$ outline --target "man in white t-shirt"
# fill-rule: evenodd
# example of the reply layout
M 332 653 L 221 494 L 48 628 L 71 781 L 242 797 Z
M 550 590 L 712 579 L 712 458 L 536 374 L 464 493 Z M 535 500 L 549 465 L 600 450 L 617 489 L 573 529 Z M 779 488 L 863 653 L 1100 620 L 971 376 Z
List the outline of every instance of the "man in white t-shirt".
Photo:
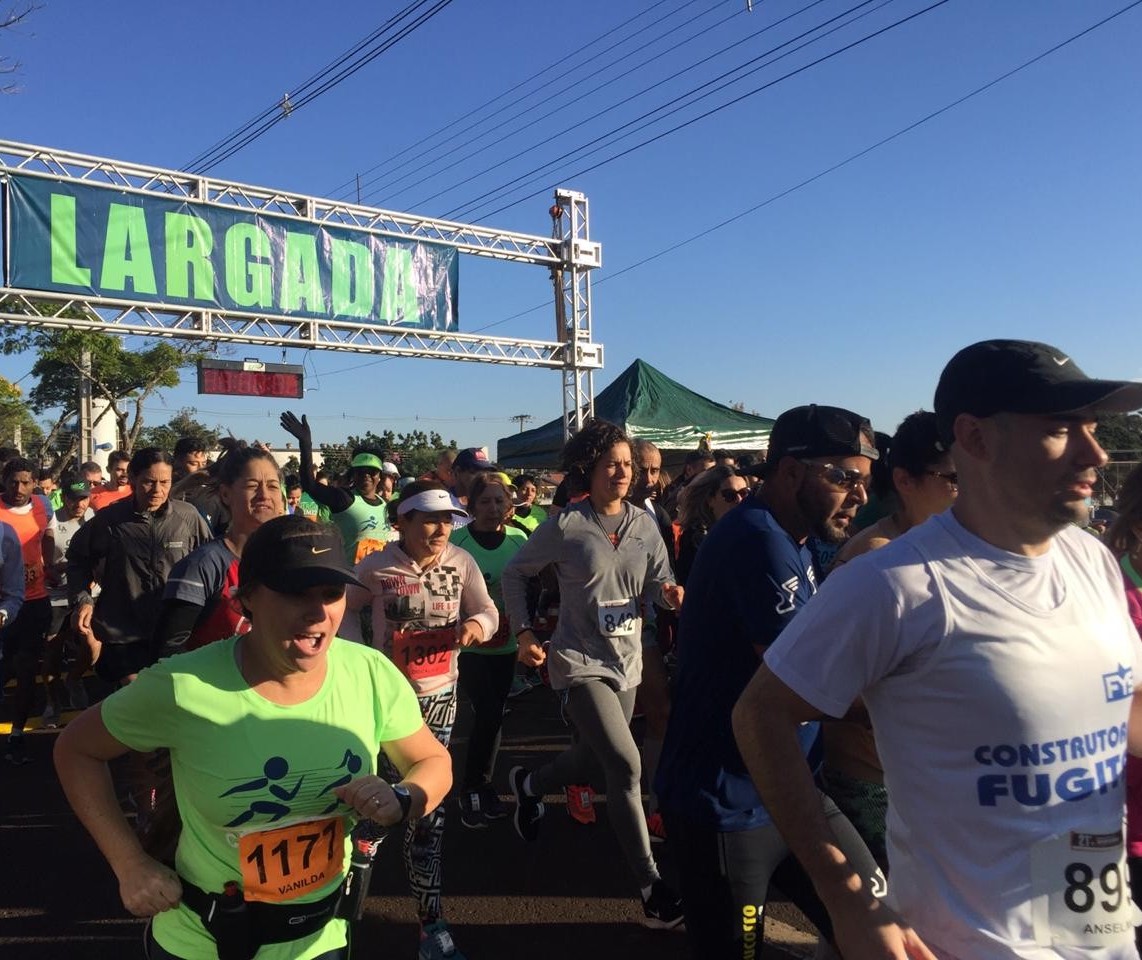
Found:
M 1105 454 L 1093 436 L 1097 414 L 1142 408 L 1142 383 L 1091 380 L 1063 352 L 1043 344 L 993 339 L 964 348 L 946 365 L 937 388 L 934 407 L 959 475 L 957 504 L 884 547 L 839 569 L 772 646 L 734 711 L 738 747 L 774 821 L 811 876 L 834 921 L 838 944 L 846 958 L 1114 958 L 1137 958 L 1122 833 L 1127 726 L 1142 668 L 1137 637 L 1126 611 L 1119 570 L 1107 550 L 1078 528 Z M 889 797 L 887 902 L 874 899 L 831 837 L 797 744 L 797 725 L 823 716 L 843 716 L 859 696 L 867 706 L 884 766 Z M 1142 748 L 1142 727 L 1135 725 L 1132 753 Z

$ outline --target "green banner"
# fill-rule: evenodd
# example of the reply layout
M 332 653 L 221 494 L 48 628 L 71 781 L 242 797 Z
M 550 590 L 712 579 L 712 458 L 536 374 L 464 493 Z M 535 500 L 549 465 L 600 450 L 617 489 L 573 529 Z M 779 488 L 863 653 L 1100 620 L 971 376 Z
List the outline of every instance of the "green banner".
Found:
M 10 174 L 5 198 L 7 237 L 6 285 L 16 288 L 96 295 L 113 299 L 293 318 L 340 320 L 450 331 L 458 329 L 458 252 L 450 247 L 380 235 L 368 231 L 246 211 L 183 199 L 172 199 L 92 185 Z

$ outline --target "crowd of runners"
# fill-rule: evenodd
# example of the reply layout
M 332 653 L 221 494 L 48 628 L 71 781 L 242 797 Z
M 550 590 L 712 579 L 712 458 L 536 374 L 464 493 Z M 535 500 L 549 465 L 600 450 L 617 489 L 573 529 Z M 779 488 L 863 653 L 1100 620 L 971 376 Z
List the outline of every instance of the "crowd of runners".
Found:
M 464 958 L 445 917 L 445 798 L 453 794 L 462 826 L 478 830 L 506 818 L 538 854 L 554 797 L 577 822 L 594 823 L 599 794 L 648 927 L 683 927 L 695 958 L 758 957 L 771 886 L 793 901 L 820 931 L 818 955 L 853 958 L 1136 958 L 1134 886 L 1142 883 L 1142 775 L 1127 752 L 1142 752 L 1142 722 L 1131 724 L 1142 631 L 1142 466 L 1123 482 L 1114 511 L 1092 524 L 1096 474 L 1108 459 L 1093 435 L 1100 414 L 1142 409 L 1142 383 L 1089 379 L 1069 356 L 1046 344 L 994 339 L 969 346 L 950 359 L 935 388 L 934 411 L 910 414 L 890 437 L 853 410 L 810 403 L 779 415 L 765 452 L 692 450 L 671 480 L 656 446 L 597 419 L 569 440 L 554 475 L 506 474 L 478 448 L 444 452 L 431 474 L 409 477 L 384 450 L 355 450 L 344 479 L 316 471 L 308 421 L 287 411 L 280 423 L 299 443 L 300 473 L 285 478 L 269 449 L 231 442 L 211 463 L 201 441 L 111 454 L 106 475 L 92 462 L 56 479 L 12 449 L 0 450 L 0 636 L 11 730 L 3 757 L 16 768 L 31 761 L 23 732 L 36 713 L 46 727 L 81 709 L 56 738 L 55 763 L 67 798 L 115 872 L 126 909 L 148 919 L 145 954 L 152 960 L 345 960 L 381 830 L 400 827 L 408 881 L 421 923 L 420 959 Z M 567 748 L 533 770 L 496 764 L 508 699 L 542 683 L 557 691 L 568 729 Z M 460 701 L 473 711 L 471 734 L 452 774 L 451 736 Z M 660 850 L 672 861 L 673 886 L 658 871 Z

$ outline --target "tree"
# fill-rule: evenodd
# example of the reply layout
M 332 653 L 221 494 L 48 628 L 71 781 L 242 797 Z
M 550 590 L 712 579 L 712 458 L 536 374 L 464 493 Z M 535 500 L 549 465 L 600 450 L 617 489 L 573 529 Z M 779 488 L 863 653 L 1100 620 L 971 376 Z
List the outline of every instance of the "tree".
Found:
M 19 387 L 0 376 L 0 445 L 17 447 L 23 451 L 38 453 L 43 440 L 43 431 L 30 414 Z
M 1112 455 L 1110 459 L 1116 459 L 1114 453 L 1135 454 L 1142 450 L 1142 416 L 1135 414 L 1105 414 L 1100 416 L 1096 433 L 1096 437 L 1100 445 Z M 1135 455 L 1125 459 L 1136 459 Z
M 201 439 L 206 450 L 215 450 L 218 446 L 221 430 L 209 427 L 194 418 L 197 412 L 193 406 L 180 409 L 166 424 L 154 427 L 144 427 L 138 437 L 137 446 L 142 447 L 155 446 L 170 452 L 179 438 L 189 436 Z
M 31 347 L 39 353 L 31 373 L 39 379 L 29 395 L 29 406 L 37 413 L 57 409 L 61 411 L 48 436 L 49 446 L 77 420 L 84 351 L 90 352 L 92 396 L 106 399 L 109 405 L 107 414 L 115 418 L 120 448 L 129 453 L 133 450 L 144 427 L 144 404 L 157 390 L 177 386 L 180 381 L 179 370 L 197 360 L 202 354 L 197 345 L 182 341 L 163 341 L 145 350 L 127 350 L 120 335 L 74 329 L 7 328 L 0 335 L 0 348 L 7 354 Z
M 339 474 L 347 470 L 354 452 L 371 452 L 383 459 L 396 463 L 402 474 L 408 476 L 419 476 L 432 470 L 444 449 L 456 449 L 456 440 L 446 442 L 441 435 L 434 431 L 428 433 L 418 430 L 407 433 L 396 433 L 389 429 L 378 435 L 369 430 L 364 436 L 349 436 L 344 444 L 336 445 L 324 444 L 320 446 L 325 469 Z
M 16 27 L 29 17 L 32 12 L 40 5 L 32 2 L 26 2 L 17 4 L 11 4 L 0 7 L 0 31 Z M 16 73 L 20 66 L 19 62 L 6 55 L 0 55 L 0 76 L 10 76 Z M 15 83 L 5 82 L 0 84 L 0 94 L 10 94 L 18 92 L 19 88 Z

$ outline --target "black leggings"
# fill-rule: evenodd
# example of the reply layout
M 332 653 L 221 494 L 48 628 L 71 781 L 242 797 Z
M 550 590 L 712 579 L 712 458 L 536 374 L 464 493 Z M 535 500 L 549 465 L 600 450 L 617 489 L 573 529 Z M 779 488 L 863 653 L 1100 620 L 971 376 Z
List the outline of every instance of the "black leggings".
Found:
M 475 790 L 491 780 L 499 745 L 504 709 L 515 671 L 516 656 L 505 654 L 460 653 L 459 658 L 459 687 L 474 707 L 475 717 L 470 736 L 464 769 L 462 790 Z
M 147 921 L 144 931 L 144 957 L 148 960 L 186 960 L 167 951 L 157 943 L 152 932 L 151 921 Z M 349 960 L 351 953 L 350 949 L 351 943 L 351 929 L 350 932 L 350 943 L 345 946 L 325 952 L 312 960 Z
M 677 859 L 687 934 L 693 956 L 705 960 L 737 960 L 761 955 L 764 913 L 770 884 L 780 889 L 817 928 L 823 940 L 833 941 L 832 924 L 807 875 L 790 853 L 788 847 L 773 824 L 749 830 L 726 833 L 700 827 L 663 810 L 669 844 Z M 825 814 L 843 852 L 866 885 L 878 897 L 886 893 L 886 884 L 877 864 L 853 826 L 827 797 L 821 795 Z

